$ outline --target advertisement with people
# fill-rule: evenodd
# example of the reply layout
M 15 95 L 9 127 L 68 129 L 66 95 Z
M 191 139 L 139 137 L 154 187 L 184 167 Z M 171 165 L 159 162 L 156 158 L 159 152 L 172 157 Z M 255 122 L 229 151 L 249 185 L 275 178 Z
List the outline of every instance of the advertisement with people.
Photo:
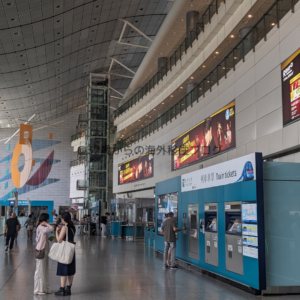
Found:
M 286 125 L 300 118 L 300 50 L 298 50 L 281 65 L 282 74 L 282 98 L 283 104 L 282 102 L 283 110 L 283 125 Z
M 225 151 L 235 147 L 236 146 L 235 133 L 235 100 L 212 115 L 208 117 L 189 130 L 172 141 L 172 171 L 176 170 Z
M 142 155 L 137 158 L 130 160 L 118 165 L 118 185 L 122 185 L 122 184 L 135 181 L 153 177 L 154 173 L 154 154 L 153 152 L 149 152 L 147 153 Z

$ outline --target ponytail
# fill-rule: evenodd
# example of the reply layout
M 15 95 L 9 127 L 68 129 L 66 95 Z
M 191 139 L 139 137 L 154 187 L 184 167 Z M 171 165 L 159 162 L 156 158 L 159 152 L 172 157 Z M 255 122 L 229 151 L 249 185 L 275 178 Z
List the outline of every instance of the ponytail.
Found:
M 68 212 L 64 212 L 61 217 L 67 224 L 67 227 L 72 229 L 75 230 L 75 227 L 71 219 L 71 214 Z

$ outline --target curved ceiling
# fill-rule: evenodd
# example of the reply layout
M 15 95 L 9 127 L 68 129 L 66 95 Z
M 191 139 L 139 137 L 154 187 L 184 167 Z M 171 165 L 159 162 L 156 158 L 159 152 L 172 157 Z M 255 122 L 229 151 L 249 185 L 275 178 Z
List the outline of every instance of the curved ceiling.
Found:
M 0 5 L 1 12 L 0 25 L 0 128 L 17 127 L 21 120 L 26 121 L 35 113 L 34 122 L 42 122 L 50 120 L 84 104 L 85 100 L 85 89 L 88 84 L 89 74 L 107 72 L 112 60 L 108 57 L 113 57 L 131 69 L 136 72 L 148 49 L 116 43 L 118 42 L 124 23 L 118 19 L 127 20 L 153 40 L 171 7 L 174 2 L 162 0 L 99 0 L 95 1 L 81 0 L 56 1 L 29 0 L 15 1 L 3 0 Z M 151 42 L 127 25 L 121 42 L 150 46 Z M 132 79 L 123 77 L 111 75 L 111 87 L 121 93 L 125 93 Z M 133 76 L 131 72 L 114 63 L 110 72 L 128 76 Z M 111 97 L 111 107 L 117 107 L 119 99 Z M 112 91 L 113 96 L 120 97 L 120 95 Z

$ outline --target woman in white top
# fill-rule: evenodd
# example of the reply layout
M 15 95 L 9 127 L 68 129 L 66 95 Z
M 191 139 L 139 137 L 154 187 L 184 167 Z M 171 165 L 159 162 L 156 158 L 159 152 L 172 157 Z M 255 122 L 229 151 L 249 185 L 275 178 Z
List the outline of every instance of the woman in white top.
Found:
M 48 224 L 49 220 L 49 214 L 45 213 L 40 214 L 39 223 L 36 232 L 36 250 L 41 250 L 45 249 L 45 255 L 43 259 L 36 259 L 36 267 L 34 279 L 34 294 L 39 295 L 51 294 L 49 287 L 48 265 L 48 261 L 49 243 L 48 233 L 54 230 L 54 228 Z
M 229 124 L 227 124 L 227 129 L 225 137 L 226 147 L 226 148 L 230 148 L 230 146 L 232 139 L 232 135 L 231 133 Z

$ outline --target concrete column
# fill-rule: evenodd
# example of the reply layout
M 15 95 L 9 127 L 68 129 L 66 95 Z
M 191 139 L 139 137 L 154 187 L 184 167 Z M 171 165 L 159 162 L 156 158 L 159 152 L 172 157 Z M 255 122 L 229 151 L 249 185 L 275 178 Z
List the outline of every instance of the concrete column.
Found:
M 199 12 L 195 11 L 190 11 L 186 13 L 186 37 L 190 34 L 191 30 L 195 27 L 196 24 L 199 19 Z

